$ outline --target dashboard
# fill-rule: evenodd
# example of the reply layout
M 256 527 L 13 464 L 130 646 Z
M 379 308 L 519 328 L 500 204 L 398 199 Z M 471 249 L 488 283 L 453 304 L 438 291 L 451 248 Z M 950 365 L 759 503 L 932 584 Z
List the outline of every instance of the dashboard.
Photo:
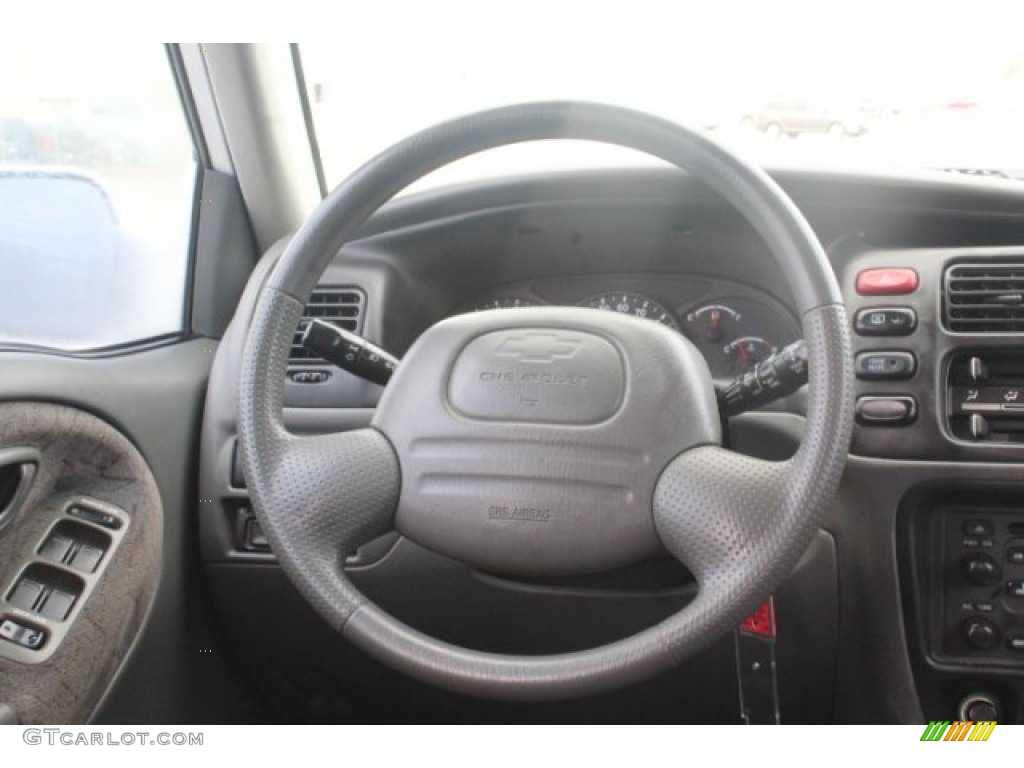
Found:
M 806 216 L 827 251 L 846 301 L 853 341 L 857 422 L 839 498 L 801 564 L 777 595 L 781 702 L 790 722 L 918 722 L 923 719 L 1024 721 L 1024 514 L 1024 373 L 1024 189 L 1010 182 L 913 175 L 875 175 L 781 170 L 773 175 Z M 401 198 L 380 210 L 331 262 L 306 311 L 350 329 L 400 357 L 427 327 L 454 314 L 537 305 L 580 306 L 644 317 L 680 332 L 698 347 L 715 379 L 729 379 L 802 335 L 787 284 L 757 233 L 714 194 L 678 172 L 617 170 L 500 180 Z M 475 572 L 391 535 L 351 556 L 346 565 L 358 588 L 410 625 L 454 642 L 486 650 L 540 653 L 578 649 L 625 636 L 668 615 L 692 598 L 694 581 L 685 569 L 667 558 L 573 580 L 530 582 Z M 331 679 L 343 679 L 385 709 L 406 682 L 391 677 L 345 646 L 297 599 L 258 528 L 237 460 L 235 416 L 241 350 L 255 295 L 288 239 L 268 251 L 251 281 L 211 371 L 202 440 L 199 496 L 210 501 L 200 519 L 200 541 L 211 584 L 248 663 L 306 681 L 303 686 L 274 686 L 273 694 L 296 702 L 345 698 Z M 366 426 L 382 390 L 307 355 L 296 345 L 285 385 L 285 423 L 295 432 L 325 432 Z M 727 641 L 634 694 L 661 702 L 697 685 L 709 693 L 699 702 L 673 700 L 673 718 L 728 723 L 735 717 L 735 658 Z M 800 393 L 729 421 L 732 448 L 761 458 L 784 459 L 799 447 L 807 396 Z M 300 663 L 286 651 L 295 630 L 316 650 Z

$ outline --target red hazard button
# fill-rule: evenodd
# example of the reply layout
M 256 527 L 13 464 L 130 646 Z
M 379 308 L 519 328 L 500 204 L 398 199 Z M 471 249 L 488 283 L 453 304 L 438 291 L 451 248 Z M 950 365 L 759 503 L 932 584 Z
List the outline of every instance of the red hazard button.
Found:
M 919 287 L 919 277 L 915 270 L 908 268 L 880 268 L 864 270 L 857 275 L 855 287 L 857 292 L 862 295 L 895 295 L 911 293 Z

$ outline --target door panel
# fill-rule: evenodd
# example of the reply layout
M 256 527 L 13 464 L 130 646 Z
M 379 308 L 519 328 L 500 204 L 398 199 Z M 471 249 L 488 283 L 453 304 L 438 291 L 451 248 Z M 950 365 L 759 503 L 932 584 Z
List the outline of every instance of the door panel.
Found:
M 120 507 L 131 519 L 122 541 L 94 590 L 86 596 L 66 641 L 53 656 L 51 666 L 0 662 L 0 703 L 13 705 L 21 722 L 54 722 L 187 723 L 260 720 L 259 708 L 230 661 L 210 610 L 196 552 L 196 445 L 206 383 L 216 342 L 194 340 L 111 357 L 90 359 L 22 352 L 0 353 L 0 448 L 33 446 L 41 454 L 40 475 L 18 515 L 0 530 L 0 590 L 8 587 L 34 553 L 53 519 L 38 516 L 48 499 L 61 501 L 60 493 L 89 494 Z M 77 680 L 77 695 L 69 696 L 61 683 Z M 155 588 L 156 598 L 145 615 Z
M 24 499 L 11 511 L 0 544 L 0 693 L 24 724 L 80 722 L 88 718 L 128 651 L 150 608 L 160 571 L 163 516 L 158 489 L 147 464 L 131 442 L 105 422 L 78 409 L 47 403 L 0 403 L 0 448 L 37 451 L 38 460 Z

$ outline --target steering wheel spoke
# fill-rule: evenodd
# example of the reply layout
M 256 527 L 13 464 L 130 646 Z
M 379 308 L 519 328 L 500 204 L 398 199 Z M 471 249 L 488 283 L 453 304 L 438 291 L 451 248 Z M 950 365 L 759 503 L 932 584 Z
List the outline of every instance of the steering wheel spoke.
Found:
M 345 558 L 362 544 L 392 529 L 399 477 L 397 460 L 387 440 L 375 429 L 311 436 L 294 436 L 277 427 L 260 469 L 269 482 L 254 491 L 255 508 L 267 537 L 283 568 L 316 608 L 337 619 L 338 629 L 366 599 L 350 585 L 341 568 Z M 279 514 L 266 514 L 268 509 L 279 510 Z
M 337 552 L 342 556 L 352 553 L 361 545 L 393 528 L 393 517 L 398 488 L 397 462 L 387 440 L 374 429 L 361 429 L 356 431 L 310 436 L 287 435 L 283 440 L 278 460 L 270 475 L 275 478 L 276 503 L 291 511 L 290 522 L 303 533 L 309 547 L 324 547 Z M 273 522 L 268 532 L 273 543 Z
M 715 446 L 702 446 L 683 453 L 667 466 L 660 479 L 654 495 L 654 513 L 657 532 L 667 550 L 690 569 L 704 588 L 733 580 L 739 574 L 748 573 L 758 560 L 776 549 L 774 542 L 790 533 L 785 530 L 787 517 L 784 493 L 788 464 L 764 461 L 746 456 Z

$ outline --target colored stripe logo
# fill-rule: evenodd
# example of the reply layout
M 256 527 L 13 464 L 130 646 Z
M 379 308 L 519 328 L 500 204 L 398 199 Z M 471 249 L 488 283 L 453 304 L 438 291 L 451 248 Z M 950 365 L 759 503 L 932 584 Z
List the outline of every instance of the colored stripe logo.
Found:
M 995 721 L 980 721 L 976 722 L 966 721 L 930 721 L 921 737 L 920 741 L 987 741 L 998 722 Z

